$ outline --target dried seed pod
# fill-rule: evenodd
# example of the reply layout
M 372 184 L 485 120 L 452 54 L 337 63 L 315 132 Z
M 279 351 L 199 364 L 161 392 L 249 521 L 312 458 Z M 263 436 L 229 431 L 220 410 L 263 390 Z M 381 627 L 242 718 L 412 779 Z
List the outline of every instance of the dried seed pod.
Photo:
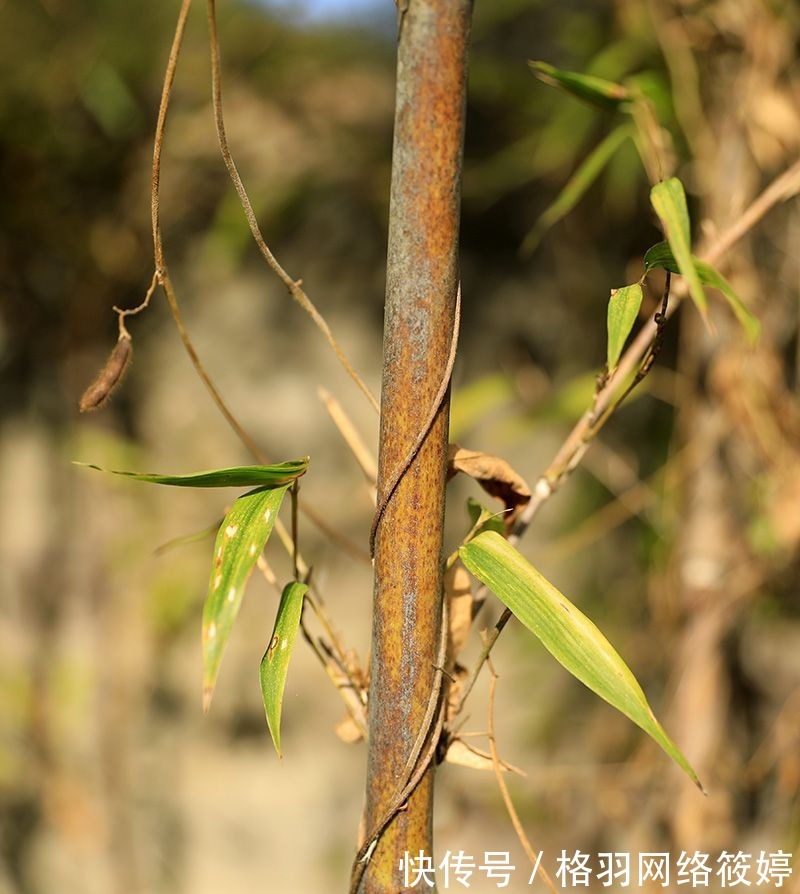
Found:
M 122 333 L 104 366 L 96 378 L 88 387 L 80 399 L 79 406 L 80 412 L 87 412 L 97 410 L 105 404 L 121 382 L 132 358 L 132 342 L 130 336 Z

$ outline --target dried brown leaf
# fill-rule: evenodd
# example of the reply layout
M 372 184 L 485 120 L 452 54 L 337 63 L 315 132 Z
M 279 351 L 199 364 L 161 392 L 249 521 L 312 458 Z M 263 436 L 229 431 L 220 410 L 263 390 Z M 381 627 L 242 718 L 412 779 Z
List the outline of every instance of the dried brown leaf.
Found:
M 448 653 L 448 667 L 452 666 L 465 644 L 472 624 L 472 610 L 474 600 L 471 587 L 471 576 L 460 562 L 446 572 L 444 580 L 445 592 L 449 607 L 449 623 L 450 633 Z
M 509 511 L 504 517 L 505 524 L 509 527 L 531 499 L 531 491 L 527 483 L 504 459 L 485 453 L 465 449 L 456 444 L 451 444 L 449 449 L 448 470 L 448 477 L 453 477 L 457 472 L 461 472 L 476 480 L 487 493 L 501 500 Z
M 492 758 L 490 754 L 481 750 L 468 745 L 460 738 L 453 738 L 449 745 L 444 760 L 450 763 L 476 770 L 493 772 Z M 502 772 L 512 772 L 525 777 L 524 772 L 518 768 L 503 761 L 499 761 Z

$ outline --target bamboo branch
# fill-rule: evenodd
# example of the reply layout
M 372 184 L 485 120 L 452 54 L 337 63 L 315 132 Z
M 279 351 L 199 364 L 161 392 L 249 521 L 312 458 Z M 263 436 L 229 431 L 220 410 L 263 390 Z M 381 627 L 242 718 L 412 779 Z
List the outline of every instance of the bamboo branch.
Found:
M 531 500 L 517 520 L 509 536 L 510 542 L 517 543 L 526 532 L 539 511 L 577 467 L 600 429 L 599 420 L 604 424 L 612 414 L 606 412 L 611 408 L 622 385 L 642 363 L 658 334 L 660 323 L 651 317 L 642 327 L 620 360 L 616 370 L 596 395 L 592 404 L 581 417 L 562 443 L 551 462 L 538 480 Z M 732 226 L 699 253 L 699 258 L 714 265 L 776 205 L 800 193 L 800 159 L 764 189 Z M 505 608 L 494 628 L 486 638 L 481 652 L 464 684 L 460 699 L 453 716 L 461 711 L 491 650 L 511 616 L 511 612 Z M 682 279 L 671 288 L 672 302 L 663 315 L 664 320 L 670 318 L 688 292 Z M 488 594 L 488 588 L 481 586 L 475 596 L 475 614 Z

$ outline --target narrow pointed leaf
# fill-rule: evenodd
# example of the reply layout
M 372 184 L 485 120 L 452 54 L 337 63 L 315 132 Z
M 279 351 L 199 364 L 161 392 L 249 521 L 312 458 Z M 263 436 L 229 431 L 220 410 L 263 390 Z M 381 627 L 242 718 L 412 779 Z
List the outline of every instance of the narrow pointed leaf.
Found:
M 643 299 L 643 294 L 641 284 L 638 283 L 611 291 L 611 296 L 608 304 L 607 319 L 608 338 L 607 347 L 607 367 L 609 372 L 616 368 L 621 352 L 637 318 Z
M 571 603 L 507 541 L 493 531 L 481 534 L 459 550 L 463 563 L 481 581 L 489 587 L 567 670 L 594 692 L 620 711 L 651 736 L 700 788 L 699 780 L 684 756 L 668 736 L 655 717 L 640 686 L 627 666 L 593 622 Z
M 256 465 L 227 468 L 180 475 L 166 475 L 104 469 L 93 464 L 75 463 L 82 466 L 127 477 L 135 480 L 165 485 L 198 488 L 225 487 L 278 487 L 289 483 L 307 472 L 309 459 L 304 459 L 272 465 Z
M 289 662 L 299 627 L 304 597 L 309 588 L 306 584 L 294 581 L 288 584 L 283 590 L 270 642 L 260 664 L 260 678 L 262 694 L 268 725 L 276 751 L 281 756 L 280 728 L 283 697 Z
M 629 89 L 622 85 L 599 77 L 561 70 L 543 61 L 529 61 L 529 65 L 538 79 L 550 86 L 558 87 L 578 98 L 603 108 L 617 108 L 623 103 L 630 102 L 633 98 Z
M 202 641 L 203 645 L 203 709 L 208 710 L 215 685 L 223 652 L 240 607 L 245 586 L 254 566 L 268 539 L 289 485 L 266 489 L 260 488 L 237 499 L 224 519 L 217 534 L 208 591 L 203 613 Z
M 690 296 L 705 320 L 707 317 L 707 299 L 694 263 L 691 250 L 690 224 L 685 193 L 682 183 L 675 177 L 655 185 L 651 191 L 651 203 L 662 223 L 666 236 L 679 270 L 686 280 Z
M 699 278 L 702 283 L 718 290 L 725 298 L 751 342 L 755 342 L 759 336 L 761 329 L 761 325 L 758 319 L 749 309 L 724 277 L 709 264 L 693 256 L 693 262 Z M 661 242 L 649 248 L 644 257 L 644 263 L 647 270 L 658 268 L 668 270 L 673 273 L 680 273 L 677 263 L 667 242 Z
M 576 170 L 553 203 L 542 213 L 524 240 L 520 250 L 523 255 L 530 255 L 538 245 L 545 233 L 556 223 L 565 217 L 576 205 L 597 179 L 617 150 L 635 131 L 628 123 L 618 127 L 609 134 L 597 145 Z

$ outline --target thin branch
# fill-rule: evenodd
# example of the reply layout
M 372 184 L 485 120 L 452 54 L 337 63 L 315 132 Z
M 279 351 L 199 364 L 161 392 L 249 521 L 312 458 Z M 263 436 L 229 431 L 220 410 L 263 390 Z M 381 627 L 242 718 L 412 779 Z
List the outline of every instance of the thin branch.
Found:
M 123 309 L 116 306 L 112 308 L 118 315 L 119 337 L 131 338 L 124 321 L 125 317 L 138 314 L 144 310 L 149 306 L 151 299 L 159 283 L 158 274 L 154 273 L 150 284 L 144 298 L 140 304 L 133 308 L 129 309 Z
M 328 324 L 302 288 L 302 280 L 294 280 L 280 264 L 266 243 L 261 231 L 253 208 L 229 148 L 224 121 L 221 81 L 220 51 L 216 17 L 215 0 L 208 0 L 207 5 L 211 52 L 213 110 L 221 154 L 241 204 L 254 240 L 260 252 L 269 266 L 284 284 L 292 297 L 307 313 L 324 336 L 347 373 L 366 397 L 377 413 L 380 409 L 378 401 L 355 370 L 336 340 Z
M 373 502 L 377 476 L 377 463 L 372 453 L 366 445 L 358 430 L 339 402 L 324 388 L 320 386 L 318 390 L 318 395 L 325 407 L 330 417 L 362 471 L 373 492 Z
M 268 458 L 233 414 L 201 361 L 185 326 L 175 291 L 168 273 L 163 246 L 163 239 L 160 218 L 160 184 L 161 162 L 167 116 L 176 69 L 191 0 L 184 0 L 177 22 L 164 79 L 154 138 L 153 163 L 151 181 L 151 211 L 155 269 L 154 278 L 163 288 L 171 314 L 185 349 L 194 368 L 220 412 L 236 435 L 258 462 L 266 465 Z M 301 511 L 334 542 L 360 561 L 369 561 L 365 553 L 349 540 L 324 522 L 322 518 L 308 506 L 301 504 Z M 121 311 L 115 308 L 120 316 L 121 332 L 124 325 L 122 317 L 139 312 L 148 306 L 153 288 L 152 284 L 145 298 L 138 307 L 128 311 Z M 286 533 L 279 519 L 276 524 L 278 530 Z M 291 554 L 294 548 L 286 545 L 287 550 Z
M 165 267 L 162 234 L 160 222 L 160 180 L 161 158 L 167 114 L 178 60 L 182 44 L 186 23 L 192 0 L 183 0 L 173 38 L 163 83 L 154 140 L 151 185 L 151 218 L 156 274 L 161 281 L 161 274 Z

